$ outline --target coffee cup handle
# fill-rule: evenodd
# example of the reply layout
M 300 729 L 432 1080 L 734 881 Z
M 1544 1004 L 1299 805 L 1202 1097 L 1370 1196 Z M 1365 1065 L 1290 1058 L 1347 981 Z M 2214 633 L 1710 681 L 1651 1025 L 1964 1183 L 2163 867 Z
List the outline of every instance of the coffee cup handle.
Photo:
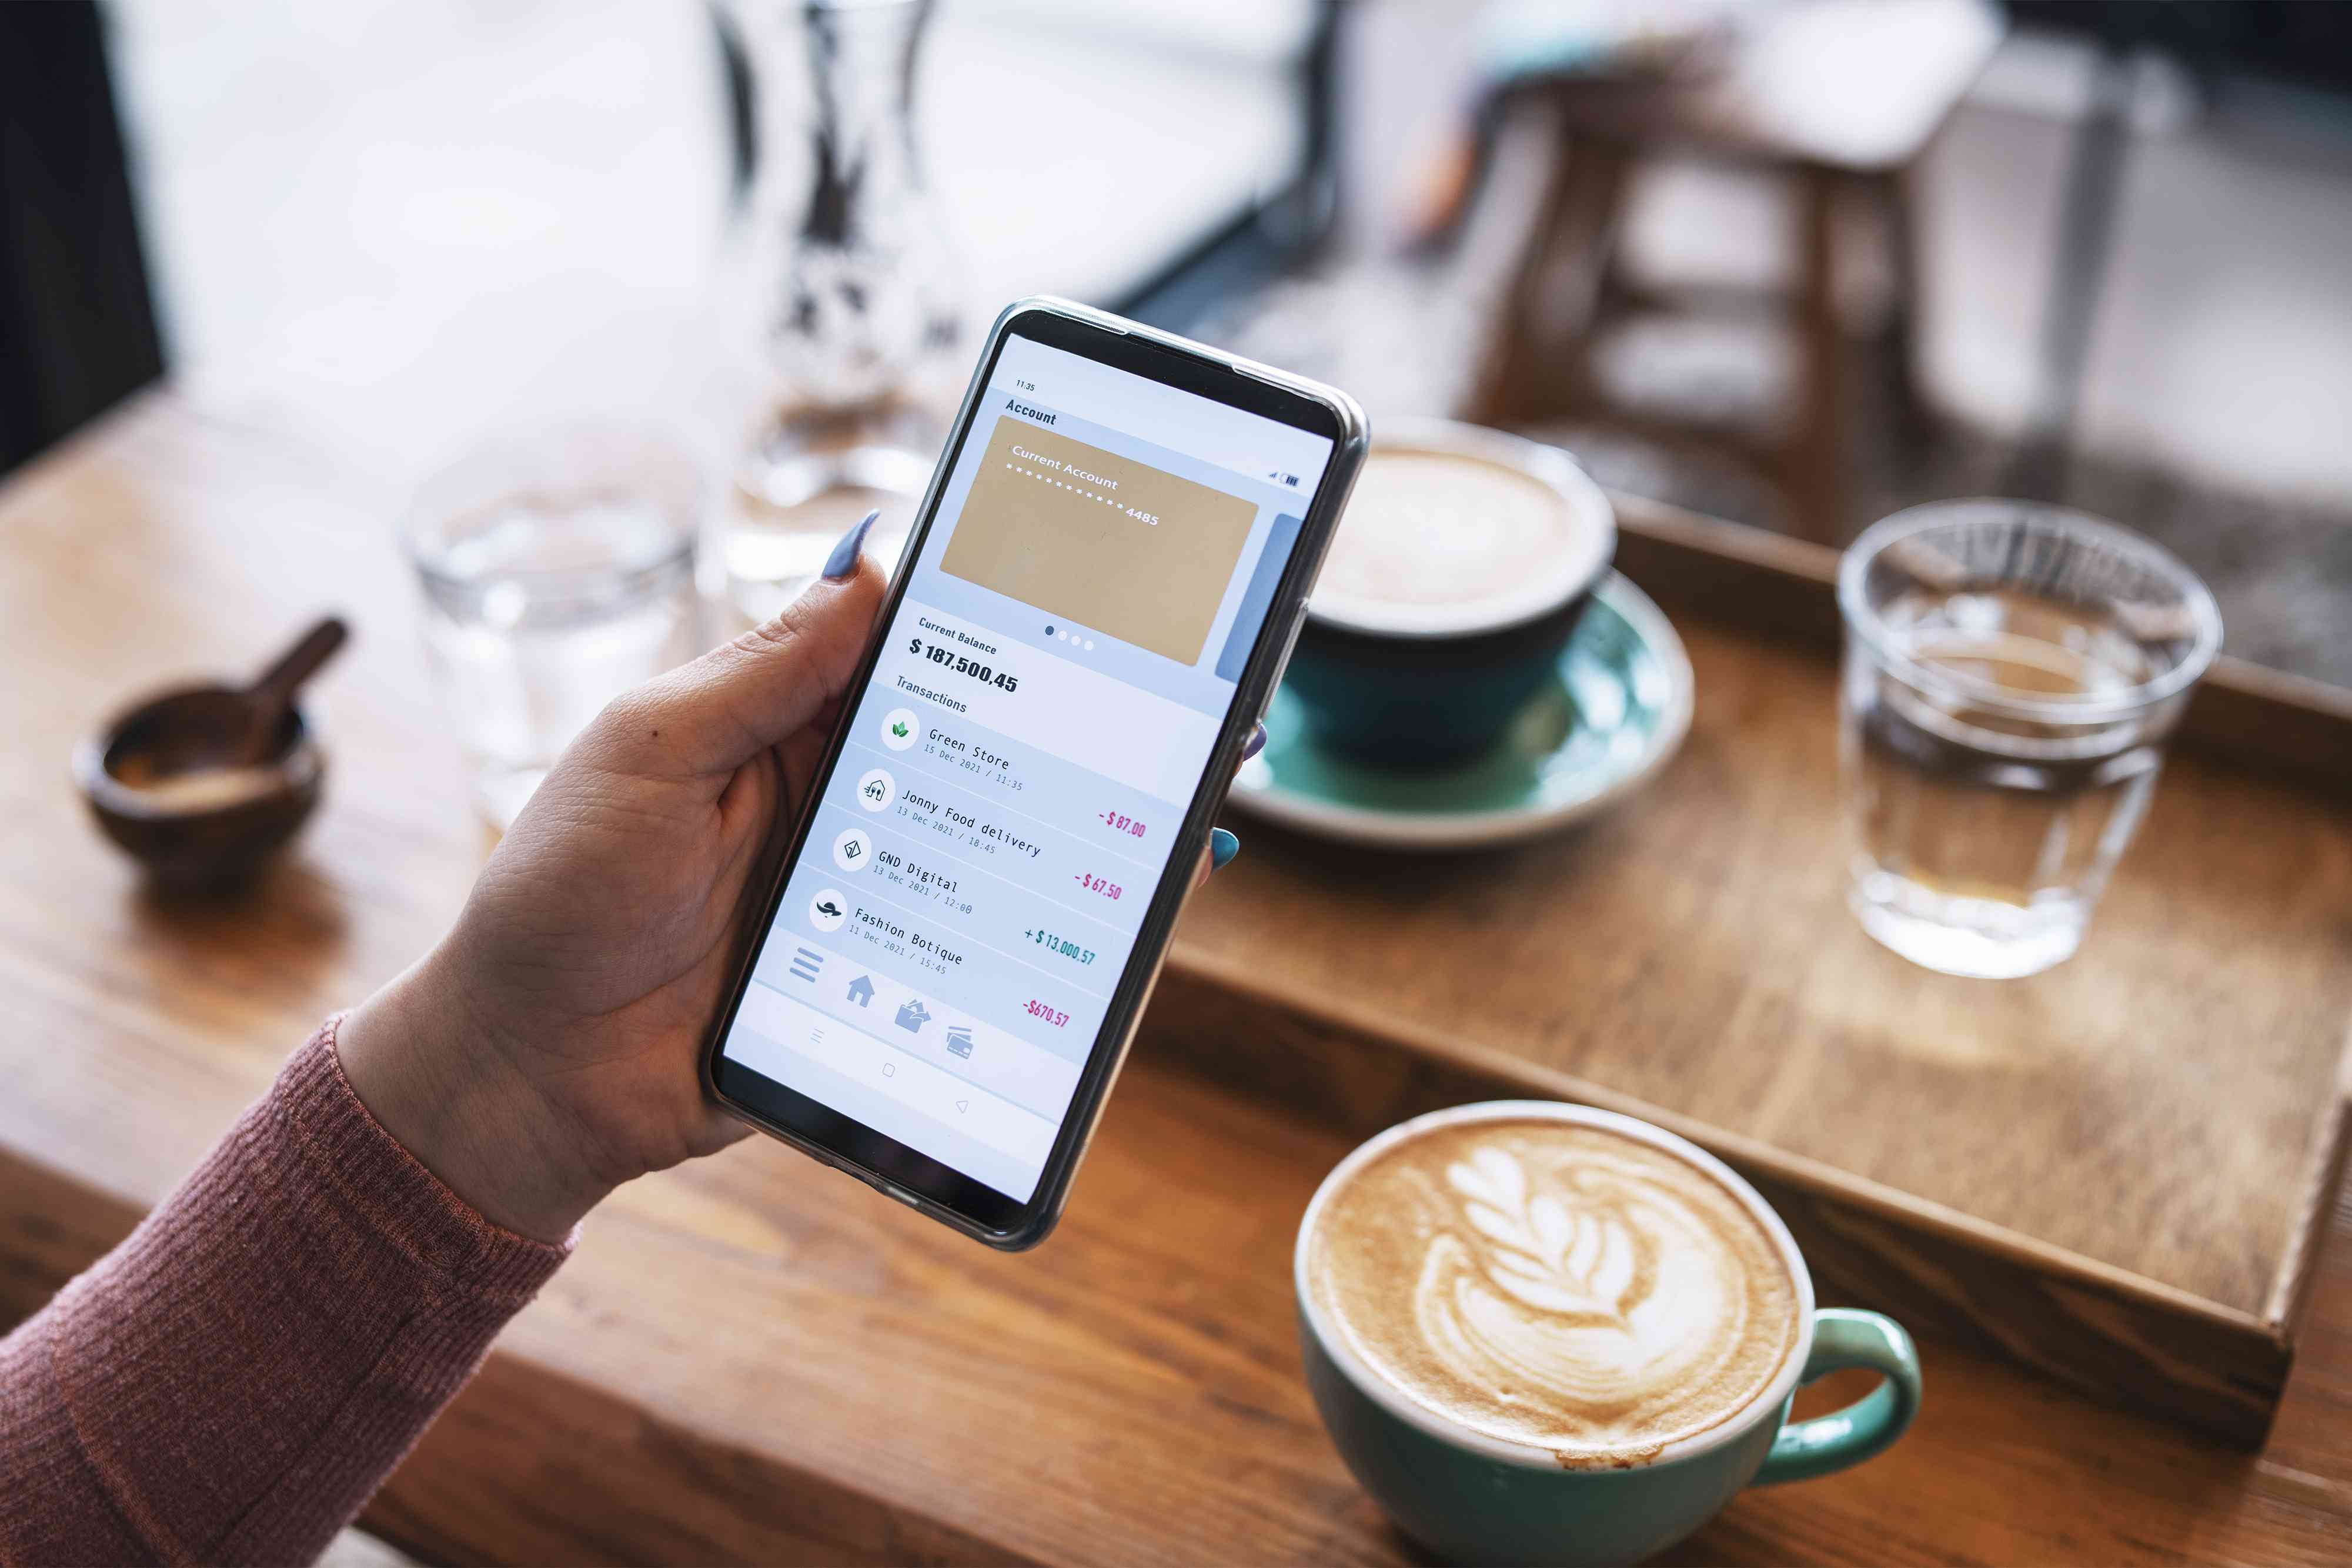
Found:
M 1847 1368 L 1867 1368 L 1882 1375 L 1880 1385 L 1863 1399 L 1828 1415 L 1783 1425 L 1754 1481 L 1759 1485 L 1809 1479 L 1840 1470 L 1876 1456 L 1900 1437 L 1915 1417 L 1921 1399 L 1922 1379 L 1915 1347 L 1909 1334 L 1895 1322 L 1877 1312 L 1849 1309 L 1822 1309 L 1816 1313 L 1811 1350 L 1800 1378 L 1801 1385 Z

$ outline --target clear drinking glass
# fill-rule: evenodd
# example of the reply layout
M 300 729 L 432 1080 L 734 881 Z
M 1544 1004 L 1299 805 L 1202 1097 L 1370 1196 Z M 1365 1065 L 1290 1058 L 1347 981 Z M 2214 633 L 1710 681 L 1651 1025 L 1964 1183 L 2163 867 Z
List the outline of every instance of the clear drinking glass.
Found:
M 424 591 L 427 653 L 475 775 L 475 800 L 485 816 L 502 830 L 513 821 L 562 749 L 614 695 L 696 656 L 702 647 L 693 561 L 702 486 L 697 464 L 681 450 L 638 432 L 582 427 L 483 448 L 427 481 L 415 498 L 404 534 Z
M 1976 499 L 1915 507 L 1873 526 L 1844 555 L 1838 587 L 1846 636 L 1841 700 L 1841 768 L 1851 835 L 1849 903 L 1867 932 L 1885 946 L 1928 968 L 1966 977 L 2005 977 L 2038 973 L 2073 955 L 2111 872 L 2143 817 L 2160 767 L 2162 745 L 2221 643 L 2221 621 L 2210 591 L 2168 552 L 2113 525 L 2079 513 L 2011 500 Z

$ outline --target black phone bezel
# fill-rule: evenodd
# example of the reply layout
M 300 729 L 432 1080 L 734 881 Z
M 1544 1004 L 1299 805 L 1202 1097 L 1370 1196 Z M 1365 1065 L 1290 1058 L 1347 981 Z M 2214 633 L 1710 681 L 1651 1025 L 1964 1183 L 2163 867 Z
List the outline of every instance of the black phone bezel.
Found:
M 1262 711 L 1303 612 L 1305 597 L 1362 455 L 1366 439 L 1360 414 L 1339 393 L 1325 398 L 1257 373 L 1213 352 L 1055 300 L 1016 304 L 997 323 L 935 473 L 848 689 L 852 693 L 775 873 L 730 990 L 704 1046 L 705 1081 L 720 1103 L 752 1124 L 993 1246 L 1010 1249 L 1033 1245 L 1049 1233 L 1152 985 L 1243 737 Z M 1034 1194 L 1020 1201 L 816 1100 L 720 1055 L 814 821 L 814 810 L 837 766 L 847 731 L 934 524 L 948 479 L 986 409 L 988 389 L 1006 342 L 1016 337 L 1065 350 L 1330 439 L 1334 450 L 1317 489 L 1307 497 L 1298 538 L 1192 800 Z

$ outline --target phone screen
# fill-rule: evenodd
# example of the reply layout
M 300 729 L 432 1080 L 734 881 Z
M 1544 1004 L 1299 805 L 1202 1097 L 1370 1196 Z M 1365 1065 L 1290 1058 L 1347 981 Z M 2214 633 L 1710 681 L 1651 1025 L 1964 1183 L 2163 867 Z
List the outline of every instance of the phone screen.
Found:
M 1329 438 L 1029 338 L 1004 338 L 851 720 L 713 1071 L 730 1095 L 838 1145 L 857 1129 L 766 1109 L 762 1079 L 891 1141 L 892 1178 L 936 1191 L 934 1163 L 1018 1205 L 1032 1198 L 1107 1022 L 1137 939 L 1334 448 Z

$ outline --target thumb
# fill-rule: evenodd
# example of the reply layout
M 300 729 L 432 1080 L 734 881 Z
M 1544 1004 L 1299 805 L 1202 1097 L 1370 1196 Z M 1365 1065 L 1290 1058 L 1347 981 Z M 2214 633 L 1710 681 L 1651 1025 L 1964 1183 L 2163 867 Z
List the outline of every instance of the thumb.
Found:
M 809 724 L 828 703 L 844 696 L 882 597 L 885 576 L 875 564 L 857 555 L 843 578 L 819 580 L 773 619 L 622 699 L 599 723 L 642 772 L 696 775 L 729 773 Z

